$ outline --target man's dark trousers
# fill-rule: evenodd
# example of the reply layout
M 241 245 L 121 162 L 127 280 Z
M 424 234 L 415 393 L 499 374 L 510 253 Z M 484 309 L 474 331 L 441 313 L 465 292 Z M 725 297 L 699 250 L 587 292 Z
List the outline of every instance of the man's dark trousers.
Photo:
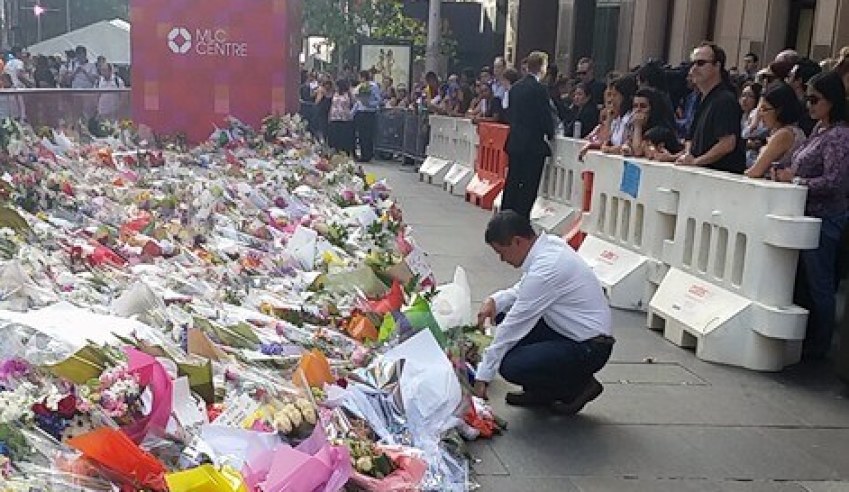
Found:
M 357 111 L 354 116 L 354 121 L 355 129 L 360 151 L 359 159 L 363 161 L 372 161 L 374 152 L 374 136 L 376 128 L 376 112 L 370 111 Z
M 610 357 L 613 346 L 613 340 L 603 341 L 592 340 L 581 342 L 574 341 L 552 330 L 541 318 L 530 333 L 516 344 L 503 358 L 499 371 L 502 377 L 509 382 L 523 387 L 523 391 L 551 395 L 553 399 L 561 399 L 569 402 L 586 387 L 595 373 L 605 366 Z
M 542 155 L 509 156 L 509 166 L 501 206 L 501 210 L 512 210 L 529 219 L 535 201 L 537 197 L 546 156 Z

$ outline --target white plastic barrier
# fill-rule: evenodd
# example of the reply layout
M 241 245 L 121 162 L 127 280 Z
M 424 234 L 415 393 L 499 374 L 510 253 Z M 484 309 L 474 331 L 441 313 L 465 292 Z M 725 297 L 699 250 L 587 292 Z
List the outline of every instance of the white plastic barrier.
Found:
M 427 157 L 419 168 L 419 177 L 421 181 L 441 186 L 452 164 L 457 157 L 456 132 L 457 118 L 435 115 L 429 115 L 430 138 L 427 150 Z
M 585 142 L 569 138 L 557 137 L 553 145 L 551 158 L 546 160 L 537 199 L 531 212 L 532 222 L 541 229 L 547 232 L 560 235 L 564 233 L 566 228 L 576 220 L 581 210 L 583 194 L 583 183 L 581 174 L 584 163 L 579 162 L 577 156 Z M 498 195 L 494 203 L 494 210 L 500 210 L 503 197 L 503 192 Z
M 701 359 L 773 372 L 798 361 L 808 313 L 792 303 L 795 274 L 799 250 L 817 247 L 819 235 L 819 219 L 804 217 L 806 192 L 804 188 L 713 171 L 591 153 L 586 158 L 587 169 L 594 173 L 591 210 L 583 216 L 583 230 L 588 234 L 578 252 L 592 267 L 605 289 L 613 306 L 649 310 L 648 326 L 663 331 L 665 337 L 677 345 L 693 347 Z
M 752 180 L 738 176 L 706 170 L 676 168 L 674 186 L 680 191 L 674 240 L 664 241 L 662 259 L 671 267 L 650 303 L 649 327 L 663 330 L 666 338 L 681 346 L 695 346 L 697 356 L 705 360 L 741 366 L 756 370 L 775 371 L 799 361 L 806 328 L 807 311 L 792 304 L 795 275 L 799 250 L 816 248 L 818 244 L 820 220 L 804 216 L 806 188 L 762 180 Z
M 581 211 L 584 185 L 581 174 L 584 163 L 578 162 L 578 154 L 584 143 L 583 141 L 561 137 L 556 137 L 552 151 L 552 158 L 548 159 L 542 177 L 538 196 L 531 214 L 533 222 L 544 230 L 556 234 L 561 234 L 565 232 L 565 228 L 573 222 Z
M 664 241 L 674 239 L 679 192 L 669 187 L 677 171 L 673 166 L 645 161 L 627 161 L 620 157 L 591 152 L 585 158 L 586 170 L 593 172 L 593 187 L 590 210 L 582 218 L 582 230 L 588 234 L 578 252 L 593 269 L 605 290 L 612 306 L 627 309 L 646 310 L 650 299 L 667 270 L 661 259 Z M 636 189 L 622 178 L 638 173 Z
M 477 129 L 470 119 L 460 118 L 453 118 L 456 125 L 453 144 L 456 154 L 451 167 L 446 174 L 443 183 L 443 188 L 452 194 L 465 197 L 466 189 L 473 177 L 478 147 L 478 138 Z

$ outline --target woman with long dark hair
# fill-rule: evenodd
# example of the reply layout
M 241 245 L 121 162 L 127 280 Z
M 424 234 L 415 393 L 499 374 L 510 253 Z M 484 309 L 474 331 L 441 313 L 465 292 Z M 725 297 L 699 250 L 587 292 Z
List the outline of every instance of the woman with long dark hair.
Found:
M 806 102 L 810 116 L 817 122 L 810 137 L 793 155 L 790 168 L 774 170 L 774 179 L 808 187 L 806 215 L 822 219 L 819 245 L 815 250 L 801 250 L 796 293 L 796 302 L 809 310 L 808 326 L 802 355 L 811 358 L 823 358 L 830 350 L 835 321 L 836 263 L 841 237 L 846 228 L 849 205 L 849 165 L 849 127 L 847 123 L 847 109 L 846 92 L 840 76 L 834 71 L 813 76 L 808 85 Z
M 772 84 L 762 96 L 758 107 L 759 117 L 769 133 L 766 145 L 762 148 L 754 164 L 744 174 L 752 178 L 760 178 L 768 175 L 771 167 L 785 168 L 790 167 L 793 154 L 804 142 L 806 138 L 804 132 L 798 125 L 802 109 L 794 90 L 786 83 L 780 81 Z

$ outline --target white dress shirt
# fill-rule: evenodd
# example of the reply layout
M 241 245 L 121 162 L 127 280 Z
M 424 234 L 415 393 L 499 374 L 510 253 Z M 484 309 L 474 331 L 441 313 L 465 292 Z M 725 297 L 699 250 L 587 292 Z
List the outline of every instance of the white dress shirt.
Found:
M 491 296 L 495 303 L 497 312 L 504 312 L 509 308 L 505 318 L 498 327 L 493 342 L 485 351 L 475 379 L 488 382 L 494 379 L 503 358 L 518 342 L 530 333 L 541 317 L 553 331 L 570 339 L 581 342 L 603 335 L 612 336 L 610 309 L 600 283 L 588 265 L 560 238 L 543 234 L 539 235 L 521 266 L 524 274 L 517 284 L 510 288 L 497 292 Z

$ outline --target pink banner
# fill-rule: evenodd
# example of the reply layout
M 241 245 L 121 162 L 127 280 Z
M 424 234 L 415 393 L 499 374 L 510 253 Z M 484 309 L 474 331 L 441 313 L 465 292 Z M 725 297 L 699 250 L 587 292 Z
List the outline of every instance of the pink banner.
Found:
M 132 55 L 133 117 L 139 123 L 148 125 L 158 134 L 185 133 L 191 142 L 204 141 L 230 114 L 256 127 L 269 113 L 296 112 L 298 108 L 299 63 L 301 24 L 301 0 L 133 0 L 131 8 L 132 34 Z

